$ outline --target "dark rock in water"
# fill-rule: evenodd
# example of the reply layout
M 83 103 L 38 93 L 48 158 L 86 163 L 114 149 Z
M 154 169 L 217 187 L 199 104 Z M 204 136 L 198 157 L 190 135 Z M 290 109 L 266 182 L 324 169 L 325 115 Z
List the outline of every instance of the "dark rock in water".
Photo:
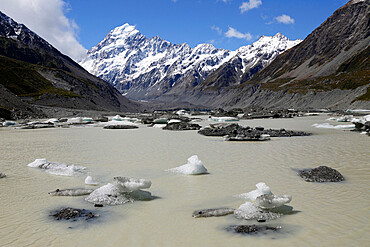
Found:
M 55 125 L 52 123 L 36 123 L 34 124 L 29 124 L 23 125 L 19 127 L 16 128 L 18 129 L 34 129 L 51 128 L 55 128 Z
M 0 179 L 3 178 L 7 177 L 6 176 L 4 173 L 0 173 Z
M 229 208 L 218 208 L 214 209 L 209 209 L 197 210 L 193 212 L 192 217 L 198 218 L 201 217 L 214 217 L 223 216 L 227 215 L 232 214 L 234 213 L 235 209 Z
M 358 131 L 362 132 L 364 131 L 369 133 L 370 131 L 370 121 L 368 121 L 364 123 L 360 122 L 354 122 L 355 126 L 355 129 L 352 131 Z
M 103 127 L 105 128 L 103 129 L 137 129 L 138 127 L 139 126 L 131 125 L 108 125 Z
M 167 130 L 181 131 L 186 130 L 198 130 L 202 127 L 200 125 L 192 123 L 184 122 L 173 122 L 175 123 L 170 123 L 162 129 Z
M 88 220 L 99 216 L 100 215 L 96 215 L 84 209 L 66 208 L 62 208 L 62 209 L 50 215 L 51 216 L 56 220 L 72 220 L 74 221 L 78 219 L 83 219 Z
M 279 130 L 275 129 L 265 129 L 262 127 L 250 128 L 252 127 L 243 127 L 237 124 L 233 123 L 234 124 L 213 125 L 209 128 L 205 128 L 198 131 L 198 133 L 207 136 L 224 136 L 229 135 L 230 137 L 234 137 L 238 135 L 243 135 L 252 138 L 257 136 L 268 135 L 271 137 L 280 137 L 303 136 L 308 136 L 312 134 L 301 131 L 294 131 L 282 129 Z
M 94 204 L 94 207 L 103 207 L 103 204 Z
M 228 231 L 240 234 L 253 234 L 264 233 L 275 232 L 282 228 L 280 226 L 276 227 L 269 226 L 263 225 L 234 225 L 227 227 L 227 229 Z
M 339 182 L 344 180 L 344 177 L 336 170 L 326 166 L 321 166 L 316 168 L 307 170 L 299 171 L 298 175 L 302 177 L 305 181 L 310 182 Z

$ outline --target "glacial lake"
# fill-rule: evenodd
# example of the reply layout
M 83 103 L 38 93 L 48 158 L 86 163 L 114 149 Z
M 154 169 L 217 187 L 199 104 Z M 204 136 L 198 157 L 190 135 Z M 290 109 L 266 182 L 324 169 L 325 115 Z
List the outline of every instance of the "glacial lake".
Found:
M 370 137 L 354 132 L 331 129 L 319 129 L 311 126 L 315 123 L 326 123 L 327 115 L 287 119 L 242 120 L 238 123 L 245 126 L 310 131 L 313 136 L 305 137 L 275 138 L 266 142 L 224 142 L 222 138 L 201 136 L 195 131 L 176 132 L 142 126 L 134 130 L 109 130 L 93 127 L 23 130 L 0 128 L 0 171 L 8 176 L 0 180 L 0 246 L 301 246 L 367 246 L 370 241 Z M 152 186 L 148 189 L 156 199 L 149 201 L 137 201 L 123 205 L 96 208 L 81 197 L 59 197 L 47 195 L 51 190 L 71 188 L 92 188 L 83 183 L 88 174 L 103 185 L 112 181 L 115 176 L 145 178 L 152 181 Z M 234 196 L 254 190 L 258 182 L 265 182 L 275 194 L 290 194 L 293 198 L 289 205 L 294 208 L 295 213 L 264 223 L 236 219 L 233 215 L 208 218 L 192 218 L 193 210 L 222 207 L 237 208 L 246 201 Z M 74 177 L 57 176 L 26 166 L 38 158 L 45 158 L 50 161 L 55 161 L 87 167 L 86 174 Z M 312 168 L 325 165 L 338 170 L 347 180 L 339 183 L 307 183 L 297 175 L 295 169 Z M 67 206 L 90 210 L 101 216 L 89 222 L 56 222 L 50 216 L 50 212 Z M 262 224 L 283 227 L 280 231 L 272 234 L 259 236 L 239 235 L 226 231 L 226 227 L 239 224 Z M 195 154 L 200 158 L 210 174 L 194 176 L 169 173 L 164 170 L 185 164 L 188 158 Z M 210 122 L 206 120 L 199 124 L 206 125 Z

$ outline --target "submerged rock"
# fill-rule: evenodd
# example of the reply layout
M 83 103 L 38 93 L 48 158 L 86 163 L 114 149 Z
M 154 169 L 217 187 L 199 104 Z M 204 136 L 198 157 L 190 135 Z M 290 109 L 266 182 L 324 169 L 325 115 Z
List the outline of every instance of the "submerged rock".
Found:
M 85 189 L 79 188 L 77 189 L 62 189 L 64 190 L 56 189 L 55 191 L 47 193 L 50 195 L 55 196 L 79 196 L 92 194 L 91 193 L 95 190 L 91 189 Z
M 6 176 L 4 173 L 0 173 L 0 179 L 3 178 L 7 177 Z
M 50 215 L 51 216 L 56 220 L 72 220 L 74 221 L 78 219 L 83 219 L 88 220 L 99 216 L 100 215 L 96 215 L 84 209 L 67 208 L 63 208 Z
M 168 124 L 162 129 L 167 130 L 181 131 L 188 130 L 198 130 L 202 127 L 200 125 L 192 123 L 184 122 L 173 122 Z
M 299 171 L 298 175 L 308 182 L 339 182 L 344 180 L 344 177 L 336 170 L 332 168 L 325 166 L 319 166 L 319 167 L 311 169 Z
M 192 217 L 198 218 L 201 217 L 214 217 L 223 216 L 227 215 L 232 214 L 234 213 L 235 209 L 229 208 L 218 208 L 214 209 L 207 209 L 197 210 L 193 212 Z
M 227 231 L 228 231 L 240 234 L 253 234 L 262 233 L 275 232 L 282 228 L 281 226 L 273 227 L 274 226 L 258 225 L 233 225 L 228 227 L 227 226 Z

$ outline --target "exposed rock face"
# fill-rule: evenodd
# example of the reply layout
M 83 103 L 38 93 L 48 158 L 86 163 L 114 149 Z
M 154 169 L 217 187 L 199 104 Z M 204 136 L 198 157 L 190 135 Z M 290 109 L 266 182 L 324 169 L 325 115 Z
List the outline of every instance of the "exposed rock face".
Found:
M 244 75 L 241 82 L 244 88 L 236 88 L 221 92 L 220 96 L 212 95 L 214 104 L 225 106 L 244 107 L 250 105 L 257 105 L 271 107 L 282 107 L 287 108 L 296 107 L 305 108 L 310 107 L 314 108 L 329 107 L 336 109 L 345 108 L 357 104 L 365 108 L 370 107 L 369 89 L 370 73 L 370 63 L 368 59 L 370 52 L 370 26 L 369 21 L 370 1 L 351 1 L 339 9 L 301 43 L 277 57 L 269 66 L 259 72 L 251 79 Z
M 96 215 L 84 209 L 66 208 L 62 208 L 62 209 L 57 211 L 57 212 L 51 214 L 50 216 L 51 216 L 56 220 L 72 220 L 74 221 L 79 219 L 83 219 L 88 220 L 99 216 L 100 215 Z
M 276 227 L 261 225 L 234 225 L 229 227 L 228 226 L 227 230 L 235 233 L 242 234 L 253 234 L 264 233 L 275 232 L 282 228 L 280 226 Z
M 70 58 L 64 55 L 36 34 L 23 25 L 16 22 L 4 14 L 0 12 L 0 97 L 0 107 L 10 110 L 15 112 L 14 116 L 23 118 L 28 116 L 33 117 L 42 117 L 42 113 L 36 110 L 29 103 L 47 106 L 106 111 L 134 111 L 139 109 L 139 105 L 130 101 L 125 98 L 113 87 L 104 81 L 90 74 Z M 18 113 L 12 109 L 18 109 Z
M 336 170 L 326 166 L 321 166 L 316 168 L 307 170 L 300 171 L 298 174 L 306 181 L 309 182 L 339 182 L 344 180 L 344 177 Z

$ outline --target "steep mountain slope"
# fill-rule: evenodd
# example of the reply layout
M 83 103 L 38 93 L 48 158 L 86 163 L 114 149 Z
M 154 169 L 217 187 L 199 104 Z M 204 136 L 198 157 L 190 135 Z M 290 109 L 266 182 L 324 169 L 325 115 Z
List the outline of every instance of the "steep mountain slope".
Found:
M 236 52 L 217 48 L 210 44 L 201 44 L 192 49 L 188 44 L 173 44 L 158 37 L 148 39 L 133 26 L 126 24 L 114 29 L 97 45 L 88 51 L 88 58 L 79 63 L 93 74 L 108 81 L 131 99 L 163 99 L 167 97 L 182 95 L 184 92 L 192 90 L 212 73 L 230 61 L 239 63 L 232 68 L 237 68 L 235 72 L 238 78 L 247 71 L 251 76 L 272 61 L 277 55 L 295 45 L 301 41 L 290 41 L 280 33 L 272 37 L 263 37 L 253 45 L 239 48 Z
M 264 83 L 262 87 L 274 90 L 288 89 L 292 92 L 305 92 L 311 89 L 317 91 L 328 91 L 334 89 L 354 89 L 359 87 L 368 85 L 370 81 L 370 65 L 369 56 L 370 34 L 370 0 L 353 0 L 338 10 L 319 27 L 310 34 L 302 43 L 281 55 L 269 66 L 256 75 L 249 83 Z M 244 82 L 248 81 L 245 77 Z
M 30 103 L 42 105 L 94 110 L 127 111 L 133 111 L 137 109 L 138 105 L 129 101 L 125 98 L 113 87 L 104 81 L 90 74 L 70 58 L 62 54 L 43 39 L 23 25 L 16 22 L 4 14 L 0 12 L 0 83 L 7 89 L 7 94 L 11 93 L 24 100 Z M 19 105 L 18 106 L 13 99 L 14 105 L 0 106 L 7 109 L 17 109 Z
M 291 41 L 286 37 L 278 32 L 275 36 L 271 37 L 267 36 L 263 36 L 257 41 L 251 45 L 242 47 L 237 50 L 235 56 L 228 62 L 224 64 L 217 70 L 210 74 L 197 88 L 199 90 L 219 90 L 225 87 L 239 84 L 247 79 L 251 79 L 256 73 L 271 63 L 278 55 L 302 42 L 302 40 Z
M 234 87 L 230 87 L 218 93 L 208 93 L 207 98 L 201 97 L 195 91 L 191 96 L 194 102 L 200 102 L 210 105 L 228 107 L 243 107 L 251 105 L 257 105 L 267 107 L 290 107 L 311 108 L 326 107 L 337 108 L 358 107 L 370 108 L 370 94 L 369 90 L 370 76 L 369 46 L 370 42 L 370 28 L 370 0 L 352 0 L 340 8 L 319 27 L 315 30 L 301 43 L 280 55 L 268 66 L 260 71 L 251 79 L 245 73 L 241 80 L 241 85 Z

